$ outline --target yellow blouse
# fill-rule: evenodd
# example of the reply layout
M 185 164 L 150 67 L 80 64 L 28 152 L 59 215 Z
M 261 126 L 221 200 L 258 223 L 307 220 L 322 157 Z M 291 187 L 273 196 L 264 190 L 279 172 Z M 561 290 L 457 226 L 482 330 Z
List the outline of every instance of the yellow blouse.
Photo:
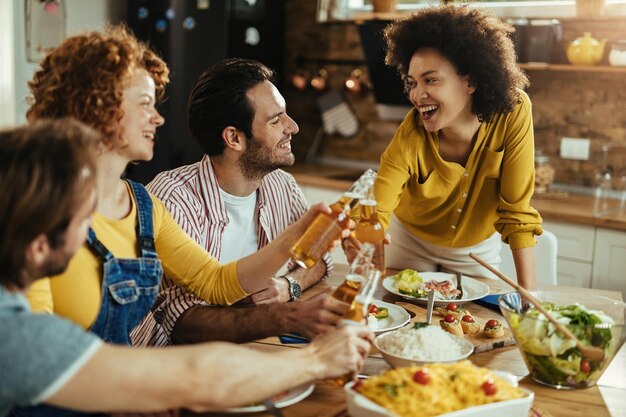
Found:
M 209 303 L 222 304 L 231 304 L 248 295 L 241 287 L 238 281 L 235 262 L 222 265 L 184 232 L 171 216 L 160 200 L 151 194 L 153 205 L 153 219 L 156 250 L 166 275 L 179 284 L 187 288 Z M 66 271 L 60 275 L 36 281 L 28 292 L 27 297 L 34 311 L 54 313 L 67 318 L 87 329 L 94 323 L 99 311 L 101 299 L 102 261 L 84 244 L 70 262 Z M 136 203 L 133 197 L 131 213 L 121 220 L 112 220 L 94 212 L 92 226 L 99 240 L 118 258 L 135 258 L 140 255 L 136 237 Z
M 520 89 L 520 101 L 510 113 L 496 114 L 490 123 L 483 122 L 480 126 L 474 146 L 465 166 L 443 160 L 439 154 L 438 135 L 425 130 L 418 112 L 414 108 L 408 113 L 382 156 L 375 191 L 378 203 L 378 213 L 382 224 L 387 228 L 392 211 L 404 226 L 417 237 L 436 245 L 451 247 L 464 247 L 474 245 L 486 239 L 496 231 L 502 234 L 502 239 L 514 249 L 535 246 L 534 235 L 542 234 L 540 214 L 529 205 L 534 189 L 534 139 L 530 98 Z

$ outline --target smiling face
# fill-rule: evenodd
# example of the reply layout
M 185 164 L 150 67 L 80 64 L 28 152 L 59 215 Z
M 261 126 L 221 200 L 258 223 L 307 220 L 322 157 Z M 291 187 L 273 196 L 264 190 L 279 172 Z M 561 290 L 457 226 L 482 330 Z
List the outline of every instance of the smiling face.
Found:
M 122 130 L 122 140 L 125 145 L 119 149 L 119 153 L 124 155 L 131 161 L 147 161 L 152 159 L 156 129 L 164 123 L 164 118 L 156 111 L 155 86 L 154 81 L 147 71 L 141 68 L 136 68 L 129 79 L 123 92 L 122 108 L 124 115 L 119 123 Z
M 264 81 L 248 91 L 246 95 L 254 111 L 254 116 L 252 124 L 252 138 L 248 138 L 246 148 L 239 161 L 241 169 L 247 178 L 255 179 L 263 176 L 276 169 L 293 165 L 295 158 L 291 150 L 291 142 L 292 136 L 298 133 L 299 129 L 297 124 L 287 115 L 285 101 L 275 86 L 270 81 Z
M 415 52 L 410 60 L 408 73 L 405 81 L 410 100 L 419 112 L 426 130 L 432 132 L 447 128 L 458 128 L 469 121 L 477 119 L 471 110 L 472 98 L 475 87 L 469 85 L 468 76 L 459 76 L 452 64 L 435 49 L 431 48 L 424 48 Z

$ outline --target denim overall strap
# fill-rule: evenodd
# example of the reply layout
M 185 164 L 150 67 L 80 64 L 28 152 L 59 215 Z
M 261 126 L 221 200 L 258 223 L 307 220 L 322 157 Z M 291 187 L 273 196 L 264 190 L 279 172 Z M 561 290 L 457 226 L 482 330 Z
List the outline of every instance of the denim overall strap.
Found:
M 103 260 L 104 263 L 114 258 L 112 253 L 99 241 L 93 229 L 90 226 L 88 233 L 87 239 L 87 243 L 91 250 Z
M 153 204 L 149 194 L 143 185 L 140 184 L 131 180 L 126 179 L 130 186 L 138 206 L 138 213 L 137 236 L 139 243 L 142 257 L 147 258 L 157 258 L 154 240 L 153 217 L 152 218 Z M 139 207 L 144 207 L 140 211 Z

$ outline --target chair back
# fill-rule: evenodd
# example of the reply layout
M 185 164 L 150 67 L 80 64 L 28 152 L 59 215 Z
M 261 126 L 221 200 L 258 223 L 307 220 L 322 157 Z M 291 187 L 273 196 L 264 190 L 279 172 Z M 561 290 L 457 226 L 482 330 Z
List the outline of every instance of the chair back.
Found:
M 543 229 L 543 233 L 536 237 L 537 244 L 535 247 L 536 271 L 537 284 L 557 285 L 557 257 L 558 241 L 555 234 L 547 230 Z M 517 276 L 511 251 L 507 244 L 502 244 L 502 248 L 500 254 L 501 258 L 500 271 L 513 279 Z

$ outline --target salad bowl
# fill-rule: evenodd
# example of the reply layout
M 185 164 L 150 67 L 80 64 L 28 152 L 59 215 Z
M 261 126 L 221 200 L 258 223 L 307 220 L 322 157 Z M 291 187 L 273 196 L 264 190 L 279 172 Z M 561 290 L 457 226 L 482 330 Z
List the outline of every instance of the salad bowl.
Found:
M 576 343 L 559 332 L 553 324 L 531 304 L 527 304 L 517 291 L 499 297 L 499 306 L 513 333 L 521 353 L 533 379 L 542 384 L 560 389 L 586 388 L 595 384 L 626 340 L 626 304 L 620 301 L 597 295 L 554 291 L 533 291 L 532 295 L 541 301 L 544 308 L 560 322 L 566 326 L 584 345 L 596 346 L 604 350 L 604 358 L 596 362 L 584 357 L 576 347 Z

